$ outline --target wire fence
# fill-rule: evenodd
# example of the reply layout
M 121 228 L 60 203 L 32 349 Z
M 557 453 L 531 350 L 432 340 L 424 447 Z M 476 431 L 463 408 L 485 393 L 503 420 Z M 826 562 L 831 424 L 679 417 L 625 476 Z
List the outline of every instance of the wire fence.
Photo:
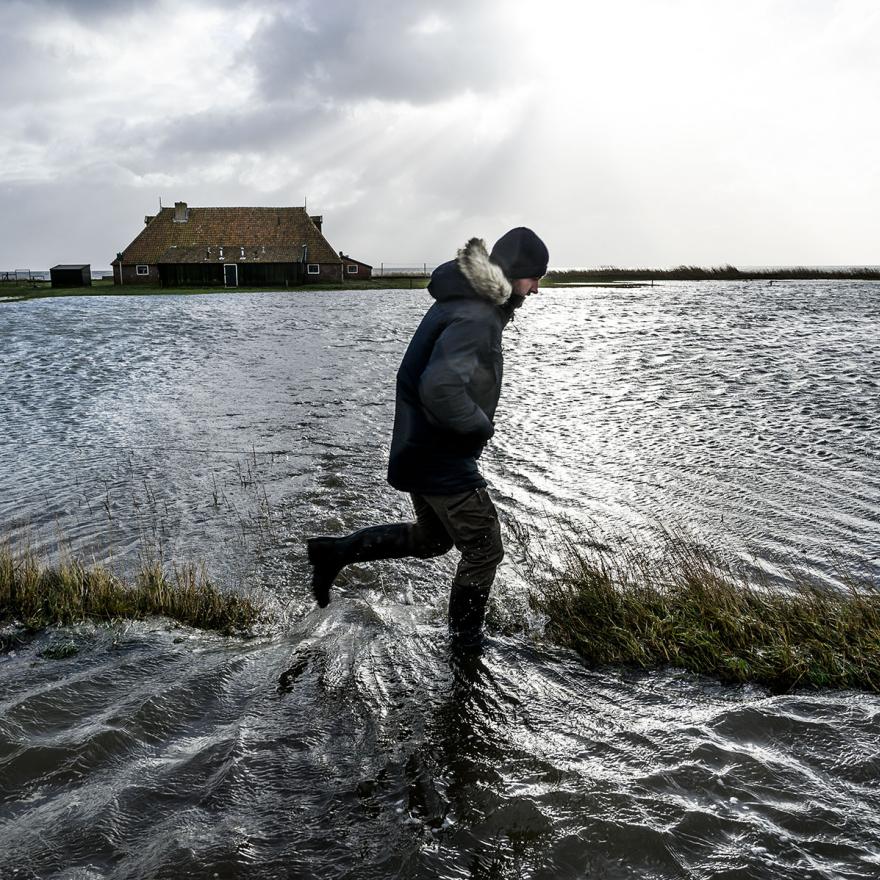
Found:
M 49 269 L 0 269 L 0 284 L 4 283 L 17 284 L 28 283 L 49 282 L 51 278 Z M 112 270 L 93 270 L 91 273 L 91 280 L 96 281 L 113 278 Z
M 0 270 L 0 283 L 4 282 L 15 283 L 46 281 L 50 280 L 50 274 L 49 270 L 16 269 L 14 270 Z
M 394 276 L 401 277 L 430 277 L 435 267 L 434 265 L 425 263 L 412 265 L 407 265 L 387 264 L 383 262 L 377 267 L 373 266 L 372 277 L 390 277 Z

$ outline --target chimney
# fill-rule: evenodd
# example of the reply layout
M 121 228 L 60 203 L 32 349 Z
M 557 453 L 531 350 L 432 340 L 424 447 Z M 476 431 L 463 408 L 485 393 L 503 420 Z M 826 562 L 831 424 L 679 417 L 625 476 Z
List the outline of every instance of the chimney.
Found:
M 316 215 L 314 216 L 310 216 L 310 219 L 317 228 L 320 233 L 322 230 L 323 215 Z
M 188 220 L 188 208 L 186 202 L 175 202 L 173 223 L 186 223 Z

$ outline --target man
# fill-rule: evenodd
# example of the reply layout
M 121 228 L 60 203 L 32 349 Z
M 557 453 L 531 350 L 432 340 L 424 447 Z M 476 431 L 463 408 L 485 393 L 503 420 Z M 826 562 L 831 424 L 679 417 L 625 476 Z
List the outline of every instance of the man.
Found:
M 410 493 L 417 521 L 364 528 L 344 538 L 320 537 L 307 540 L 309 559 L 313 567 L 313 591 L 319 607 L 328 605 L 330 588 L 341 569 L 352 562 L 409 557 L 427 558 L 445 554 L 453 545 L 462 553 L 449 598 L 449 626 L 452 639 L 462 645 L 479 645 L 489 592 L 503 554 L 498 516 L 476 462 L 494 431 L 493 419 L 500 394 L 503 362 L 501 344 L 502 330 L 528 295 L 535 294 L 548 265 L 548 249 L 531 229 L 519 227 L 500 237 L 489 254 L 483 241 L 474 237 L 458 252 L 457 259 L 437 267 L 427 288 L 435 300 L 413 336 L 397 374 L 396 408 L 387 480 L 396 489 Z

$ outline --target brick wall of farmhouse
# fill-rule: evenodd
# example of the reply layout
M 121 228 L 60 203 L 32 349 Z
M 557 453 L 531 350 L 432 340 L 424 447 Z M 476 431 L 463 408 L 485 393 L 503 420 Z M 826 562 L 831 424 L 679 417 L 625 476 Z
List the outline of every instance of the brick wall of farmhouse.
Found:
M 319 274 L 307 274 L 303 276 L 306 283 L 313 282 L 340 282 L 343 277 L 343 268 L 341 264 L 325 263 L 319 263 Z
M 372 267 L 369 265 L 349 257 L 344 257 L 343 261 L 345 277 L 350 280 L 370 280 L 372 276 Z M 351 266 L 355 267 L 355 271 L 348 271 Z
M 157 265 L 149 265 L 149 275 L 137 275 L 137 266 L 125 264 L 122 268 L 122 282 L 123 286 L 130 285 L 158 285 L 160 281 L 158 269 Z M 119 264 L 113 266 L 114 280 L 115 285 L 120 285 Z

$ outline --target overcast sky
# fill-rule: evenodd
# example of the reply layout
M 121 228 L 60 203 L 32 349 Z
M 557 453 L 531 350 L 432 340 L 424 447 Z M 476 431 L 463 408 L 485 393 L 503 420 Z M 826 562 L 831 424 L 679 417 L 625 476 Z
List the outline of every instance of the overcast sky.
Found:
M 493 240 L 512 225 L 529 224 L 546 240 L 555 266 L 715 264 L 880 264 L 880 50 L 880 4 L 873 0 L 528 0 L 33 0 L 0 0 L 0 269 L 45 268 L 60 262 L 88 262 L 101 269 L 135 236 L 159 205 L 303 205 L 325 217 L 325 233 L 333 246 L 375 265 L 442 262 L 472 234 Z

